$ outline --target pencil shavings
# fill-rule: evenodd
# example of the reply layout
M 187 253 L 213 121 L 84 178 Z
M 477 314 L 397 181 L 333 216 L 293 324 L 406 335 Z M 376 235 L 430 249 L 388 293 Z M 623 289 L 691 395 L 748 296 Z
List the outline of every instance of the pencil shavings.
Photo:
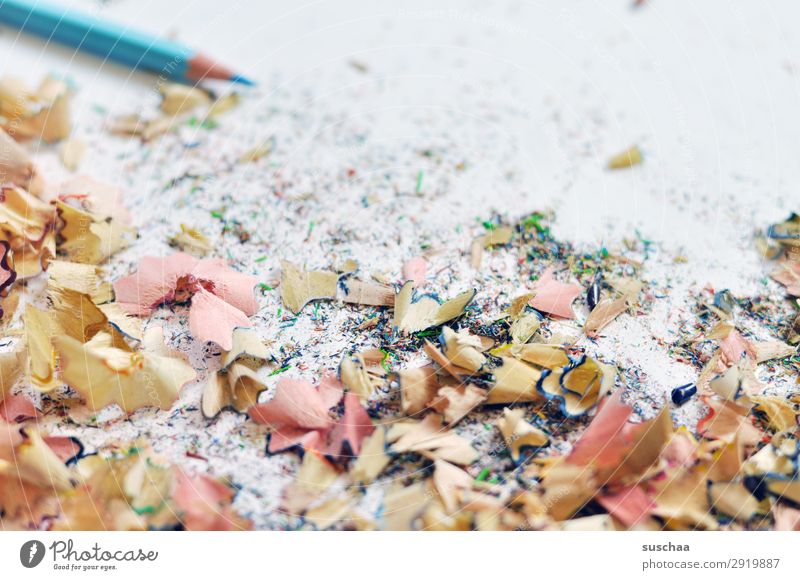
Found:
M 28 278 L 38 275 L 46 268 L 49 261 L 56 254 L 55 231 L 56 212 L 52 206 L 43 202 L 31 194 L 17 187 L 2 186 L 0 194 L 0 240 L 8 241 L 14 254 L 14 268 L 20 278 Z
M 690 470 L 686 468 L 677 468 L 667 473 L 665 478 L 652 483 L 654 488 L 653 500 L 655 504 L 653 513 L 665 520 L 666 528 L 674 530 L 713 530 L 718 529 L 718 521 L 711 515 L 704 471 L 698 470 Z
M 603 300 L 591 311 L 584 324 L 584 331 L 588 337 L 596 337 L 600 331 L 628 309 L 628 301 L 627 297 L 623 296 L 614 300 Z
M 340 475 L 335 466 L 324 458 L 319 452 L 309 451 L 303 455 L 302 463 L 295 476 L 294 480 L 284 491 L 284 495 L 281 506 L 286 513 L 294 515 L 302 515 L 324 495 L 331 486 L 336 482 Z
M 800 297 L 800 261 L 785 261 L 774 271 L 772 272 L 771 277 L 785 287 L 787 293 L 792 296 Z
M 412 421 L 398 422 L 392 426 L 387 435 L 387 441 L 392 444 L 390 450 L 395 453 L 416 452 L 432 460 L 439 459 L 460 465 L 468 465 L 476 461 L 479 457 L 477 452 L 468 441 L 445 427 L 441 416 L 433 413 L 428 415 L 421 421 Z
M 526 344 L 524 345 L 515 345 L 511 347 L 510 351 L 513 356 L 523 361 L 531 363 L 540 367 L 551 369 L 564 367 L 570 364 L 571 362 L 565 350 L 560 346 L 545 344 Z
M 615 155 L 608 161 L 607 167 L 612 170 L 629 168 L 642 163 L 643 159 L 642 153 L 638 146 L 634 145 L 629 148 Z
M 179 520 L 186 531 L 226 531 L 251 529 L 252 523 L 239 515 L 231 506 L 236 492 L 223 482 L 204 475 L 190 476 L 180 469 L 176 469 L 174 477 L 175 481 L 171 494 L 172 502 Z
M 244 361 L 250 364 L 266 361 L 270 356 L 267 347 L 253 328 L 235 328 L 232 334 L 232 345 L 231 349 L 223 353 L 220 362 L 221 366 L 221 370 L 225 370 L 232 364 L 238 361 Z
M 524 410 L 520 408 L 516 409 L 504 408 L 503 416 L 499 418 L 496 424 L 511 455 L 513 461 L 518 465 L 527 454 L 536 452 L 549 444 L 549 437 L 545 432 L 524 420 Z
M 800 216 L 796 213 L 792 213 L 785 221 L 771 226 L 769 228 L 766 235 L 768 239 L 776 242 L 782 246 L 786 251 L 787 257 L 796 264 L 799 256 L 798 252 L 800 248 Z
M 60 386 L 56 372 L 56 352 L 51 339 L 57 334 L 56 330 L 57 326 L 50 313 L 39 309 L 29 303 L 26 304 L 23 318 L 25 326 L 25 333 L 27 349 L 27 355 L 26 376 L 31 385 L 39 391 L 48 392 Z
M 233 109 L 239 105 L 241 101 L 241 97 L 238 93 L 230 92 L 216 99 L 211 105 L 208 110 L 207 116 L 210 118 L 215 118 Z
M 175 115 L 190 112 L 201 106 L 208 106 L 211 100 L 208 94 L 200 88 L 177 83 L 169 83 L 162 86 L 160 89 L 162 100 L 160 107 L 163 112 L 169 115 Z
M 348 390 L 356 394 L 362 403 L 370 397 L 377 387 L 385 383 L 387 374 L 381 365 L 384 354 L 380 351 L 356 353 L 343 357 L 339 369 L 339 378 Z
M 47 76 L 35 91 L 31 91 L 26 84 L 18 79 L 6 77 L 0 81 L 0 126 L 17 138 L 28 139 L 40 139 L 47 143 L 53 143 L 67 138 L 71 130 L 71 123 L 69 107 L 69 89 L 65 81 Z
M 6 396 L 22 374 L 24 369 L 24 350 L 18 346 L 11 350 L 0 352 L 0 401 Z
M 129 240 L 135 230 L 112 219 L 108 220 L 102 220 L 90 213 L 72 206 L 62 201 L 56 201 L 55 204 L 61 225 L 58 231 L 59 238 L 58 251 L 73 261 L 86 264 L 100 264 L 108 258 L 129 245 Z
M 598 496 L 596 500 L 609 514 L 628 528 L 633 528 L 649 518 L 655 505 L 652 500 L 640 486 L 628 486 L 620 488 L 617 492 Z
M 600 468 L 609 467 L 618 463 L 625 451 L 625 446 L 612 444 L 616 440 L 626 437 L 628 421 L 633 410 L 622 402 L 622 392 L 618 391 L 603 402 L 595 416 L 587 428 L 575 444 L 572 451 L 566 461 L 579 465 L 593 464 Z
M 281 261 L 281 297 L 285 306 L 290 309 L 293 313 L 298 314 L 306 304 L 314 300 L 325 299 L 332 299 L 336 298 L 338 276 L 335 272 L 327 271 L 303 271 L 289 261 Z
M 316 530 L 326 530 L 341 521 L 347 521 L 350 526 L 356 522 L 350 523 L 355 514 L 353 512 L 352 500 L 347 497 L 334 497 L 321 502 L 307 510 L 304 517 L 305 521 L 313 525 Z
M 164 345 L 162 327 L 154 326 L 145 331 L 142 352 L 132 352 L 113 346 L 113 335 L 100 331 L 84 344 L 66 334 L 55 338 L 56 349 L 60 355 L 62 379 L 82 396 L 89 407 L 96 411 L 108 405 L 116 403 L 128 413 L 143 407 L 157 407 L 164 410 L 169 409 L 183 386 L 195 378 L 195 372 L 190 366 Z
M 82 342 L 86 342 L 99 332 L 104 331 L 111 335 L 116 347 L 125 342 L 118 339 L 116 329 L 109 326 L 108 317 L 91 301 L 90 296 L 66 289 L 58 291 L 50 291 L 48 295 L 53 306 L 49 313 L 56 334 L 64 334 Z M 127 349 L 127 343 L 122 347 Z
M 487 395 L 485 391 L 477 387 L 470 385 L 448 385 L 440 388 L 433 399 L 428 403 L 428 407 L 441 414 L 446 424 L 451 426 L 458 422 L 473 410 L 484 403 L 487 399 Z
M 509 334 L 514 344 L 522 344 L 527 343 L 541 326 L 541 318 L 536 314 L 531 313 L 521 315 L 514 320 L 509 330 Z
M 341 290 L 339 294 L 342 301 L 346 303 L 357 304 L 371 306 L 393 306 L 395 301 L 395 295 L 394 290 L 390 287 L 378 284 L 344 278 L 339 281 L 338 285 Z
M 74 473 L 79 480 L 75 489 L 59 497 L 59 509 L 53 524 L 53 530 L 68 531 L 107 529 L 116 530 L 173 529 L 226 531 L 252 528 L 252 523 L 235 512 L 232 506 L 235 490 L 226 483 L 205 475 L 190 476 L 154 453 L 144 441 L 136 441 L 130 447 L 109 456 L 92 455 L 79 459 Z
M 741 482 L 710 482 L 708 489 L 708 494 L 710 502 L 716 512 L 731 518 L 746 522 L 752 519 L 756 514 L 758 510 L 758 502 L 754 496 L 744 486 Z
M 664 407 L 654 419 L 637 424 L 628 423 L 633 409 L 621 402 L 621 391 L 617 392 L 605 401 L 589 426 L 576 443 L 566 462 L 574 465 L 591 466 L 596 470 L 595 476 L 600 483 L 605 484 L 614 483 L 624 485 L 643 476 L 657 463 L 673 434 L 672 422 L 668 408 Z
M 758 341 L 750 344 L 754 356 L 757 363 L 760 363 L 776 359 L 782 359 L 797 354 L 797 347 L 780 341 Z
M 417 296 L 412 283 L 407 281 L 396 295 L 395 301 L 393 325 L 397 332 L 406 335 L 444 324 L 461 316 L 476 294 L 476 290 L 470 290 L 462 293 L 454 298 L 442 303 L 434 295 L 427 295 Z
M 402 267 L 402 276 L 403 282 L 412 282 L 415 288 L 423 287 L 427 281 L 428 262 L 422 256 L 415 256 L 404 263 Z
M 361 451 L 363 441 L 374 432 L 375 428 L 368 414 L 361 405 L 356 393 L 344 393 L 344 413 L 328 434 L 327 439 L 326 455 L 330 456 L 335 459 L 348 459 L 354 457 L 358 457 Z
M 391 462 L 391 458 L 386 452 L 386 428 L 382 426 L 377 426 L 372 434 L 362 440 L 361 445 L 361 451 L 349 472 L 353 480 L 358 483 L 363 485 L 371 483 Z
M 240 413 L 244 413 L 258 403 L 258 395 L 267 388 L 259 378 L 256 372 L 243 364 L 237 363 L 232 363 L 225 372 L 213 373 L 209 375 L 201 397 L 201 410 L 206 418 L 216 417 L 223 409 L 230 408 Z
M 56 199 L 74 206 L 87 213 L 91 214 L 96 221 L 110 221 L 127 225 L 131 222 L 130 214 L 123 204 L 123 190 L 119 188 L 97 180 L 87 175 L 81 175 L 60 183 L 49 193 L 50 199 Z
M 117 303 L 130 314 L 140 316 L 150 314 L 153 309 L 165 303 L 181 303 L 189 301 L 189 326 L 194 337 L 202 342 L 213 341 L 225 350 L 232 350 L 232 333 L 238 327 L 252 327 L 248 317 L 256 313 L 257 305 L 253 290 L 257 282 L 255 278 L 229 269 L 223 259 L 198 260 L 186 254 L 177 253 L 167 258 L 146 257 L 141 260 L 136 274 L 115 280 L 114 287 Z
M 174 482 L 173 471 L 162 457 L 142 453 L 139 457 L 135 458 L 124 477 L 123 484 L 126 499 L 130 500 L 131 507 L 136 513 L 161 512 L 167 504 L 166 500 L 170 494 L 170 490 Z
M 557 521 L 563 521 L 570 517 L 582 507 L 589 502 L 596 492 L 598 486 L 595 480 L 593 471 L 582 466 L 575 465 L 561 458 L 556 458 L 545 467 L 541 474 L 542 486 L 544 490 L 542 501 L 547 507 L 548 514 Z
M 454 364 L 437 348 L 430 342 L 426 340 L 423 347 L 426 354 L 448 374 L 455 379 L 460 381 L 464 376 L 468 376 L 472 373 L 466 369 L 461 368 Z
M 434 463 L 434 473 L 432 478 L 432 482 L 447 513 L 452 514 L 457 510 L 462 502 L 461 493 L 471 488 L 474 480 L 464 471 L 444 461 L 436 460 Z
M 565 319 L 574 319 L 575 316 L 571 304 L 582 292 L 581 287 L 574 284 L 563 284 L 555 279 L 551 270 L 547 270 L 536 284 L 533 297 L 528 303 L 532 308 L 545 313 Z
M 108 129 L 112 134 L 121 136 L 138 137 L 144 142 L 150 142 L 165 134 L 177 129 L 185 120 L 180 116 L 174 116 L 170 115 L 162 116 L 151 119 L 145 119 L 136 114 L 118 116 L 109 123 Z
M 384 498 L 383 505 L 384 515 L 381 520 L 382 529 L 390 531 L 414 530 L 420 527 L 419 520 L 426 512 L 435 497 L 424 483 L 415 483 L 406 487 L 397 485 L 387 492 Z
M 36 196 L 40 195 L 44 185 L 43 180 L 37 168 L 25 150 L 4 130 L 0 127 L 0 184 L 12 184 Z
M 20 394 L 6 394 L 4 398 L 0 398 L 0 419 L 10 423 L 20 423 L 28 420 L 38 418 L 38 413 L 33 403 L 27 396 Z
M 710 389 L 724 400 L 734 401 L 742 395 L 744 388 L 744 377 L 740 367 L 738 364 L 731 367 L 721 374 L 711 380 L 709 384 Z
M 212 244 L 201 231 L 189 227 L 182 223 L 180 226 L 181 231 L 169 240 L 171 245 L 196 256 L 203 256 L 209 254 L 213 249 Z
M 0 332 L 6 335 L 16 332 L 16 329 L 12 330 L 11 326 L 15 326 L 15 317 L 19 307 L 20 301 L 24 294 L 23 288 L 11 288 L 4 296 L 0 295 Z
M 70 171 L 74 172 L 78 170 L 82 162 L 86 152 L 87 147 L 85 141 L 79 138 L 72 138 L 62 143 L 59 152 L 62 165 Z
M 506 404 L 543 401 L 542 397 L 537 389 L 537 385 L 542 377 L 542 371 L 515 358 L 503 357 L 500 365 L 493 369 L 493 381 L 488 394 L 487 404 Z
M 489 230 L 483 235 L 477 238 L 473 241 L 470 249 L 471 259 L 471 265 L 475 270 L 480 267 L 482 260 L 483 250 L 499 245 L 505 245 L 510 243 L 513 233 L 513 229 L 509 227 L 496 227 Z
M 131 317 L 115 303 L 95 304 L 102 298 L 97 296 L 101 290 L 97 286 L 96 270 L 94 266 L 61 261 L 55 261 L 51 266 L 51 270 L 48 280 L 48 297 L 52 305 L 51 318 L 57 333 L 64 333 L 82 342 L 86 341 L 102 330 L 112 335 L 114 347 L 129 348 L 120 334 L 141 342 L 142 338 L 141 321 Z
M 81 264 L 74 262 L 59 260 L 54 260 L 50 262 L 48 269 L 48 288 L 57 291 L 64 289 L 68 290 L 72 290 L 79 293 L 90 295 L 95 291 L 98 285 L 97 270 L 96 266 L 88 264 Z
M 632 305 L 638 303 L 640 293 L 644 287 L 644 283 L 640 280 L 630 277 L 614 276 L 607 273 L 604 277 L 604 281 L 610 285 L 615 291 L 627 298 L 629 304 Z
M 72 490 L 73 483 L 67 466 L 48 445 L 38 430 L 32 429 L 24 429 L 6 423 L 0 420 L 0 511 L 3 515 L 3 522 L 17 522 L 24 527 L 38 527 L 43 517 L 58 512 L 58 494 Z
M 545 370 L 537 387 L 539 391 L 545 398 L 558 404 L 558 408 L 566 417 L 573 418 L 583 415 L 597 404 L 610 390 L 614 383 L 616 376 L 616 369 L 609 365 L 605 365 L 584 355 L 580 360 L 561 369 Z
M 0 296 L 7 296 L 10 288 L 17 278 L 17 274 L 14 268 L 10 253 L 10 244 L 4 240 L 0 240 Z M 3 314 L 2 309 L 0 309 L 0 318 Z
M 274 144 L 272 139 L 268 139 L 246 151 L 239 157 L 239 163 L 252 163 L 268 156 L 272 151 Z
M 108 324 L 112 327 L 114 332 L 110 332 L 114 335 L 116 331 L 128 338 L 138 341 L 143 341 L 142 323 L 140 319 L 132 317 L 117 303 L 107 303 L 105 304 L 100 304 L 96 307 L 106 318 Z
M 777 531 L 800 531 L 800 510 L 777 503 L 773 505 L 772 511 L 775 524 L 774 529 Z
M 325 444 L 325 438 L 334 423 L 329 410 L 338 404 L 343 394 L 342 386 L 334 376 L 325 375 L 317 388 L 304 380 L 282 379 L 277 386 L 275 396 L 269 402 L 256 405 L 249 410 L 250 418 L 257 423 L 271 426 L 272 431 L 268 447 L 268 453 L 276 453 L 300 445 L 307 449 L 316 449 L 321 452 Z
M 720 342 L 720 352 L 723 362 L 728 365 L 734 365 L 739 363 L 743 357 L 755 358 L 755 353 L 752 344 L 737 331 L 731 328 Z
M 443 327 L 440 337 L 440 342 L 444 356 L 454 365 L 467 371 L 472 374 L 479 373 L 487 362 L 486 358 L 481 351 L 482 349 L 482 344 L 478 336 L 471 335 L 465 328 L 457 332 L 449 327 Z
M 737 438 L 743 445 L 755 445 L 761 438 L 761 433 L 748 419 L 748 415 L 751 409 L 751 405 L 747 403 L 742 404 L 738 402 L 725 400 L 721 401 L 711 397 L 702 397 L 703 402 L 709 407 L 708 413 L 698 423 L 696 428 L 697 433 L 711 439 L 716 439 L 724 441 L 731 441 Z
M 422 367 L 402 370 L 397 373 L 397 379 L 400 387 L 402 411 L 409 416 L 413 416 L 427 408 L 429 403 L 435 396 L 442 384 L 436 369 L 432 364 Z
M 753 404 L 753 411 L 765 417 L 770 428 L 778 432 L 786 431 L 798 427 L 797 412 L 794 407 L 785 399 L 772 396 L 751 396 L 749 397 Z

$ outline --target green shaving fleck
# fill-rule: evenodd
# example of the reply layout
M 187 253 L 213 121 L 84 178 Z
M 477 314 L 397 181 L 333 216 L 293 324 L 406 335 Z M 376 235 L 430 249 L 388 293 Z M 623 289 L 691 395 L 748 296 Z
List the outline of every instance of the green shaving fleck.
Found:
M 424 330 L 426 331 L 421 331 L 417 333 L 416 332 L 416 336 L 421 337 L 426 337 L 437 336 L 440 334 L 440 330 Z
M 384 348 L 381 348 L 380 351 L 384 355 L 381 362 L 382 367 L 387 373 L 391 373 L 391 368 L 388 361 L 392 358 L 395 358 L 396 355 L 392 352 Z
M 156 506 L 145 506 L 140 508 L 136 508 L 131 506 L 134 512 L 140 515 L 145 514 L 149 514 L 154 513 L 161 509 L 164 505 L 164 501 L 162 503 Z
M 420 193 L 421 192 L 424 174 L 424 172 L 420 170 L 418 173 L 417 177 L 416 186 L 416 193 Z
M 482 470 L 476 478 L 476 481 L 484 481 L 488 476 L 491 470 L 487 467 Z
M 291 365 L 285 365 L 277 369 L 271 373 L 270 374 L 269 376 L 274 376 L 282 373 L 286 371 L 290 368 L 291 368 Z
M 265 261 L 269 258 L 266 256 L 261 256 L 255 260 L 255 262 L 260 263 Z

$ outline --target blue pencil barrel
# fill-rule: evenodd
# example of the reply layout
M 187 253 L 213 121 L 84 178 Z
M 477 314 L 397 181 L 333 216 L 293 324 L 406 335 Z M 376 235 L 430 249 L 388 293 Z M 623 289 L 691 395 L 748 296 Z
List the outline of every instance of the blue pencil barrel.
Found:
M 51 4 L 21 0 L 0 0 L 0 22 L 50 41 L 54 41 L 136 69 L 143 69 L 170 77 L 183 77 L 188 69 L 188 61 L 194 52 L 186 46 L 104 21 L 78 11 Z

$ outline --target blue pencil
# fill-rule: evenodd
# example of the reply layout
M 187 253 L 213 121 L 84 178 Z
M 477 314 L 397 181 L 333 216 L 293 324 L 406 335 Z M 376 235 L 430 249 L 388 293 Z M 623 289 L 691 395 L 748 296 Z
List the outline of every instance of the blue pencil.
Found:
M 221 79 L 251 85 L 252 81 L 227 69 L 206 56 L 182 44 L 132 30 L 65 7 L 32 0 L 0 0 L 0 22 L 17 29 L 43 38 L 48 42 L 53 41 L 135 69 L 149 71 L 164 77 L 193 84 L 204 79 Z

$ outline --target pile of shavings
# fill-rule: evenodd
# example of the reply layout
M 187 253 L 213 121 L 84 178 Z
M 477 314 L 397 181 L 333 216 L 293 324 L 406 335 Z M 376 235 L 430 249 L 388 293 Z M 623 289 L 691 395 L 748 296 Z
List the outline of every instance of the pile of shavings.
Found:
M 485 296 L 483 286 L 434 291 L 427 252 L 390 266 L 402 279 L 364 271 L 355 260 L 335 256 L 324 269 L 284 260 L 268 287 L 213 255 L 221 251 L 197 228 L 183 222 L 161 241 L 179 250 L 164 256 L 144 255 L 134 269 L 107 268 L 134 235 L 117 189 L 86 178 L 49 185 L 18 140 L 62 141 L 62 162 L 69 167 L 78 164 L 82 148 L 69 140 L 68 89 L 48 83 L 34 93 L 6 83 L 0 98 L 24 113 L 13 122 L 31 127 L 31 132 L 0 134 L 3 187 L 0 270 L 4 329 L 13 346 L 1 355 L 0 525 L 9 528 L 86 529 L 247 529 L 252 525 L 232 507 L 237 486 L 205 475 L 193 476 L 155 454 L 146 441 L 104 441 L 102 454 L 85 455 L 78 439 L 49 436 L 30 425 L 39 412 L 29 395 L 44 392 L 72 422 L 81 423 L 83 410 L 119 409 L 126 417 L 142 408 L 192 414 L 210 430 L 233 412 L 264 440 L 264 453 L 298 455 L 301 464 L 280 498 L 280 510 L 300 527 L 386 530 L 796 529 L 800 526 L 797 424 L 800 401 L 795 388 L 776 395 L 761 380 L 777 366 L 797 377 L 795 342 L 784 322 L 766 339 L 751 332 L 757 296 L 737 301 L 720 293 L 698 299 L 698 336 L 681 349 L 700 374 L 696 385 L 704 414 L 690 427 L 675 425 L 676 402 L 656 401 L 657 413 L 646 417 L 626 401 L 637 399 L 636 373 L 589 351 L 623 319 L 648 315 L 652 290 L 640 276 L 652 244 L 639 235 L 626 241 L 624 252 L 583 252 L 551 235 L 551 213 L 535 212 L 511 224 L 498 215 L 486 220 L 459 258 L 477 273 L 485 266 L 487 254 L 511 256 L 516 283 L 510 295 Z M 301 377 L 277 376 L 273 389 L 263 375 L 284 373 L 300 347 L 264 344 L 258 331 L 261 324 L 293 324 L 302 317 L 324 326 L 320 305 L 329 313 L 354 312 L 353 326 L 368 339 L 340 354 L 338 368 Z M 167 85 L 157 117 L 119 117 L 110 132 L 140 138 L 144 144 L 190 123 L 213 127 L 217 116 L 238 103 L 236 95 L 218 97 L 196 88 Z M 167 346 L 163 327 L 154 323 L 163 307 L 187 324 L 186 340 L 204 345 L 202 367 L 206 372 L 196 405 L 174 406 L 184 386 L 200 378 L 183 353 Z M 759 246 L 779 265 L 773 277 L 794 298 L 797 220 L 773 226 Z M 261 317 L 256 291 L 277 288 L 282 306 L 274 319 Z M 236 164 L 258 164 L 271 155 L 276 142 L 267 138 L 239 156 Z M 21 280 L 42 280 L 43 302 L 20 305 Z M 633 147 L 610 160 L 610 169 L 625 169 L 643 162 L 640 149 Z M 241 222 L 225 218 L 223 231 L 247 246 L 253 237 Z M 475 428 L 491 432 L 494 443 L 489 449 L 476 443 Z M 45 133 L 41 125 L 50 114 L 62 120 Z
M 285 489 L 282 508 L 315 528 L 468 530 L 547 529 L 793 529 L 800 523 L 797 432 L 800 397 L 767 395 L 756 374 L 758 364 L 794 356 L 796 349 L 781 340 L 756 341 L 745 338 L 728 318 L 707 331 L 715 349 L 704 366 L 697 384 L 706 412 L 694 429 L 676 428 L 671 413 L 673 404 L 665 399 L 654 419 L 636 421 L 633 409 L 622 401 L 625 388 L 614 365 L 584 355 L 576 334 L 596 339 L 606 326 L 638 304 L 645 285 L 625 273 L 629 261 L 606 254 L 589 266 L 557 244 L 535 216 L 498 235 L 478 238 L 470 252 L 474 259 L 476 244 L 485 249 L 485 240 L 502 240 L 542 264 L 530 266 L 534 281 L 497 316 L 504 324 L 490 328 L 470 323 L 468 310 L 474 291 L 445 300 L 416 293 L 424 283 L 425 266 L 416 258 L 402 269 L 407 282 L 397 288 L 382 348 L 346 354 L 337 377 L 324 376 L 317 387 L 305 381 L 280 380 L 274 399 L 250 408 L 250 418 L 269 427 L 267 453 L 301 450 L 303 460 L 295 482 Z M 502 410 L 494 423 L 503 445 L 492 453 L 508 456 L 510 463 L 490 480 L 469 471 L 481 455 L 456 428 L 463 419 L 486 407 Z M 281 291 L 287 306 L 301 308 L 311 300 L 337 299 L 337 271 L 301 272 L 284 264 Z M 418 458 L 414 474 L 395 481 L 385 493 L 379 519 L 372 519 L 359 508 L 364 491 L 393 465 Z M 385 352 L 399 348 L 424 351 L 430 363 L 389 372 Z M 376 402 L 399 389 L 401 414 L 389 417 L 371 412 Z M 574 428 L 579 435 L 567 453 L 548 453 L 554 434 Z M 579 324 L 574 302 L 583 295 L 590 308 Z M 592 415 L 582 433 L 575 420 Z M 570 282 L 563 265 L 583 285 Z
M 250 525 L 230 507 L 236 491 L 229 484 L 206 476 L 191 476 L 158 456 L 142 441 L 120 447 L 116 452 L 103 456 L 95 454 L 86 455 L 78 439 L 43 435 L 36 428 L 16 426 L 0 420 L 0 528 L 5 530 L 39 528 L 63 531 L 88 530 L 238 530 L 249 529 Z
M 800 310 L 800 215 L 793 213 L 785 221 L 773 225 L 768 228 L 766 235 L 757 237 L 757 246 L 763 256 L 776 262 L 776 266 L 771 273 L 771 277 L 785 288 L 788 299 L 792 301 L 794 308 Z M 800 312 L 791 323 L 789 341 L 792 345 L 800 343 Z
M 215 324 L 233 312 L 238 326 L 246 326 L 247 319 L 237 306 L 252 314 L 256 308 L 251 286 L 219 260 L 197 260 L 181 253 L 172 267 L 172 287 L 151 275 L 147 280 L 166 289 L 149 303 L 136 295 L 148 285 L 137 276 L 116 280 L 116 290 L 105 280 L 103 269 L 111 257 L 128 246 L 135 235 L 117 189 L 84 176 L 62 183 L 49 183 L 20 142 L 37 138 L 47 144 L 66 140 L 70 134 L 67 84 L 48 77 L 36 92 L 11 79 L 0 80 L 0 292 L 2 311 L 0 320 L 7 348 L 0 356 L 0 525 L 4 529 L 40 528 L 68 530 L 93 529 L 247 529 L 251 525 L 231 508 L 236 489 L 208 476 L 191 476 L 152 453 L 145 442 L 121 446 L 121 454 L 87 455 L 78 439 L 50 436 L 30 424 L 41 415 L 31 395 L 40 393 L 68 408 L 97 410 L 116 405 L 124 414 L 146 407 L 170 409 L 183 385 L 194 380 L 197 374 L 181 355 L 166 346 L 162 326 L 149 326 L 144 332 L 140 321 L 131 316 L 167 300 L 190 301 L 203 318 L 197 331 L 200 339 L 231 341 L 232 329 Z M 32 299 L 27 287 L 44 288 L 39 301 Z M 207 320 L 212 314 L 218 317 L 213 325 Z

